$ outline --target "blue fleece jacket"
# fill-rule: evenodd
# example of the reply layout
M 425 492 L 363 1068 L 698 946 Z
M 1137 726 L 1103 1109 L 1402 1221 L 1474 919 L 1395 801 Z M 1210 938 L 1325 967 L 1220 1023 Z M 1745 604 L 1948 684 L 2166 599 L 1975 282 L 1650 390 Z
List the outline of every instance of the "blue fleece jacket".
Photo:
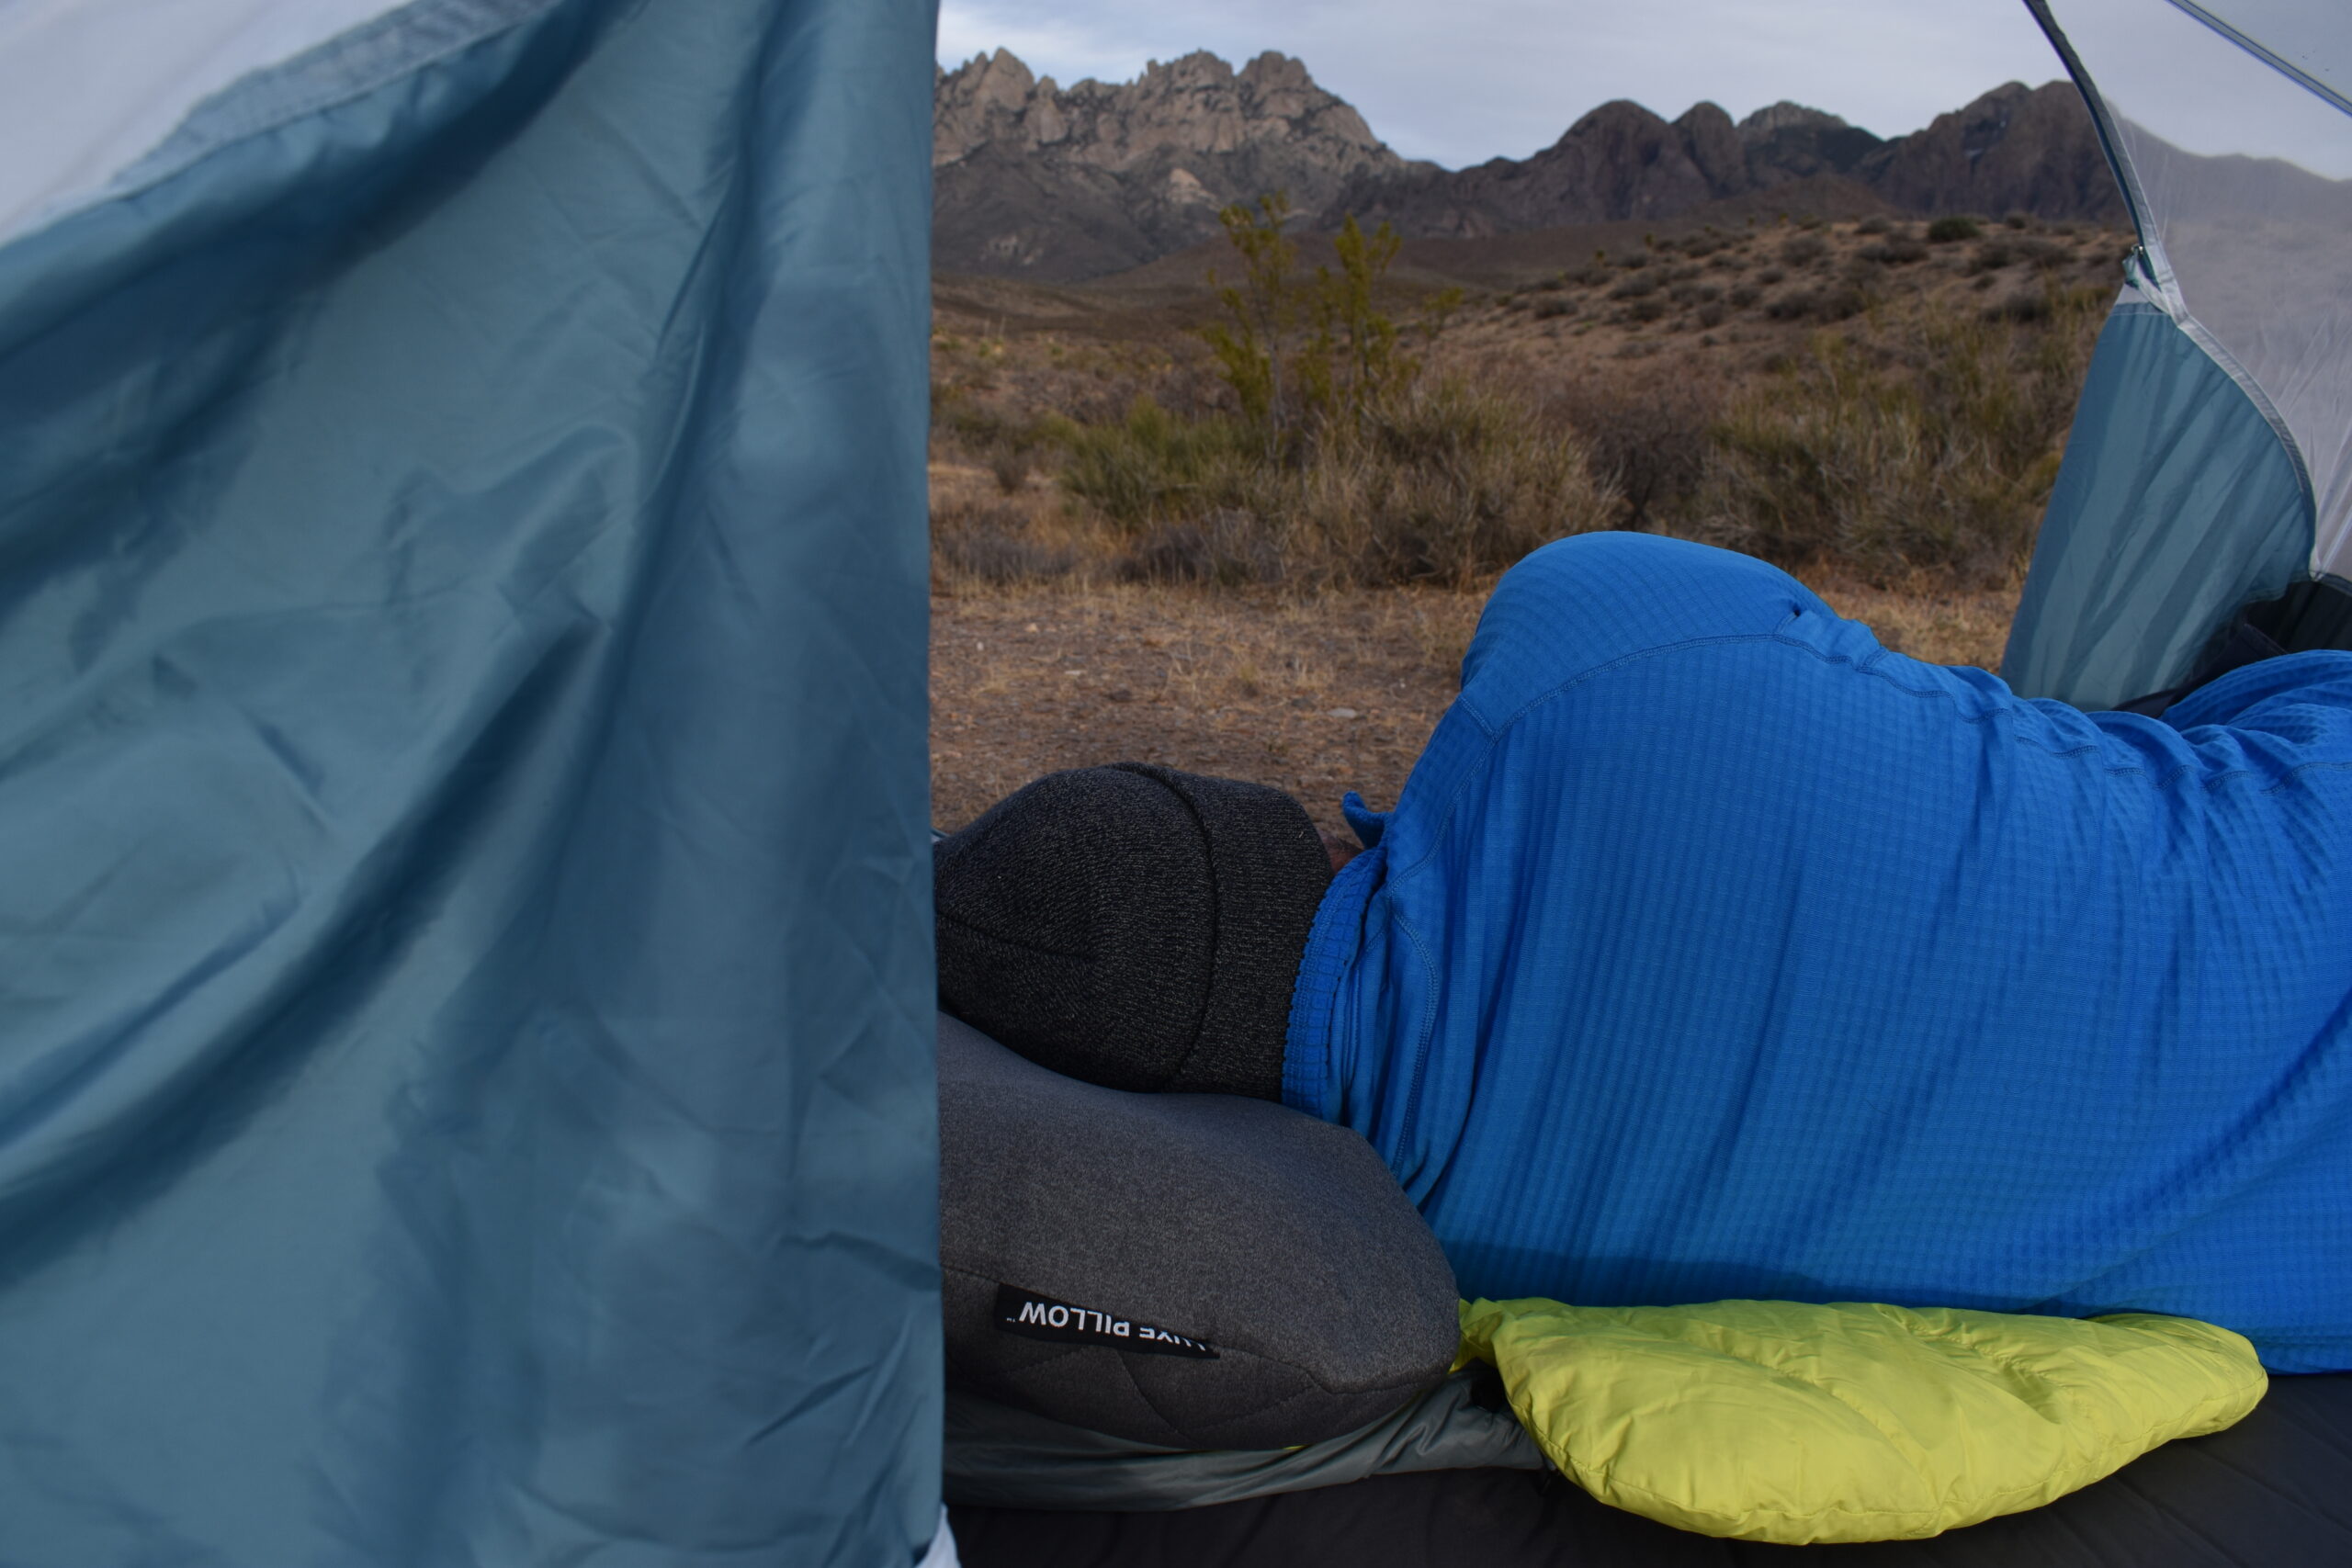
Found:
M 1287 1102 L 1363 1133 L 1428 1217 L 1469 1296 L 1545 1295 L 1581 1304 L 1687 1303 L 1730 1297 L 1871 1301 L 2081 1314 L 2126 1308 L 2194 1315 L 2245 1332 L 2278 1371 L 2352 1369 L 2352 653 L 2301 654 L 2252 666 L 2200 690 L 2159 721 L 2020 699 L 1986 672 L 1926 665 L 1887 649 L 1782 572 L 1743 557 L 1655 537 L 1608 534 L 1567 540 L 1533 554 L 1499 584 L 1464 661 L 1463 687 L 1388 816 L 1350 808 L 1368 845 L 1326 896 L 1300 972 L 1284 1065 Z

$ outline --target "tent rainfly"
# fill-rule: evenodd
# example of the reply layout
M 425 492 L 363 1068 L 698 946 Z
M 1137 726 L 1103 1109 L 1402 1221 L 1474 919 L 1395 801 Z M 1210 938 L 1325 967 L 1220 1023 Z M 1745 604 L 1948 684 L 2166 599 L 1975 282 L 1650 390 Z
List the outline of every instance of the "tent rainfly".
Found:
M 939 1500 L 941 1394 L 924 672 L 931 0 L 28 0 L 0 6 L 0 1562 L 21 1565 L 906 1564 L 953 1560 Z

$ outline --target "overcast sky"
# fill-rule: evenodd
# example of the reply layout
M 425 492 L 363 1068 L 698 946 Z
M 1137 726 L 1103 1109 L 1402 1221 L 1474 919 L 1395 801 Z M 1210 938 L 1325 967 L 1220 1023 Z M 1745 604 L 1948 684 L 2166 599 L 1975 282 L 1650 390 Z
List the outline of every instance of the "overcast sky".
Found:
M 1357 106 L 1376 133 L 1401 153 L 1459 167 L 1498 155 L 1522 157 L 1552 142 L 1577 116 L 1610 98 L 1629 97 L 1671 118 L 1700 99 L 1712 99 L 1738 118 L 1784 97 L 1830 111 L 1883 136 L 1905 133 L 2007 79 L 2040 85 L 2064 71 L 2020 0 L 1161 0 L 1150 5 L 1085 0 L 943 0 L 939 57 L 950 70 L 975 53 L 1002 46 L 1066 85 L 1082 77 L 1128 81 L 1151 59 L 1168 60 L 1204 47 L 1237 63 L 1269 48 L 1302 58 L 1319 84 Z

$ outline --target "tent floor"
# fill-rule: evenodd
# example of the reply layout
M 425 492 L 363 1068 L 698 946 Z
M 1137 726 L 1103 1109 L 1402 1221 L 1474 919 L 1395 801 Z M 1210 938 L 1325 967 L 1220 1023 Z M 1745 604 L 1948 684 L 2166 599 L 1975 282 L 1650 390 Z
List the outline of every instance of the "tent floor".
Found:
M 1785 1568 L 1818 1560 L 1850 1568 L 2332 1568 L 2352 1563 L 2352 1374 L 2277 1379 L 2258 1411 L 2228 1433 L 2167 1445 L 2106 1480 L 2041 1510 L 2007 1517 L 1927 1541 L 1798 1549 L 1729 1542 L 1678 1531 L 1599 1504 L 1556 1475 L 1507 1470 L 1398 1474 L 1342 1486 L 1176 1512 L 1117 1514 L 964 1508 L 951 1510 L 960 1557 L 967 1568 L 1726 1568 L 1769 1562 Z

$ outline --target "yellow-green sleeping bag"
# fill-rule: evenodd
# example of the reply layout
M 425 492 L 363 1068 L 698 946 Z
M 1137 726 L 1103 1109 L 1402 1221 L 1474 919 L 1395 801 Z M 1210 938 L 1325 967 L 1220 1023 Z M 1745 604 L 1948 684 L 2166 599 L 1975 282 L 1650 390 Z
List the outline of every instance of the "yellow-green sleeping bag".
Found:
M 1791 1544 L 1917 1539 L 2046 1503 L 2105 1476 L 2164 1441 L 2225 1429 L 2255 1408 L 2267 1383 L 2250 1343 L 2232 1331 L 2187 1319 L 2136 1314 L 2080 1320 L 1973 1311 L 1739 1301 L 1680 1307 L 1581 1308 L 1535 1299 L 1464 1303 L 1464 1358 L 1488 1360 L 1499 1371 L 1516 1414 L 1555 1464 L 1603 1503 L 1702 1534 Z

